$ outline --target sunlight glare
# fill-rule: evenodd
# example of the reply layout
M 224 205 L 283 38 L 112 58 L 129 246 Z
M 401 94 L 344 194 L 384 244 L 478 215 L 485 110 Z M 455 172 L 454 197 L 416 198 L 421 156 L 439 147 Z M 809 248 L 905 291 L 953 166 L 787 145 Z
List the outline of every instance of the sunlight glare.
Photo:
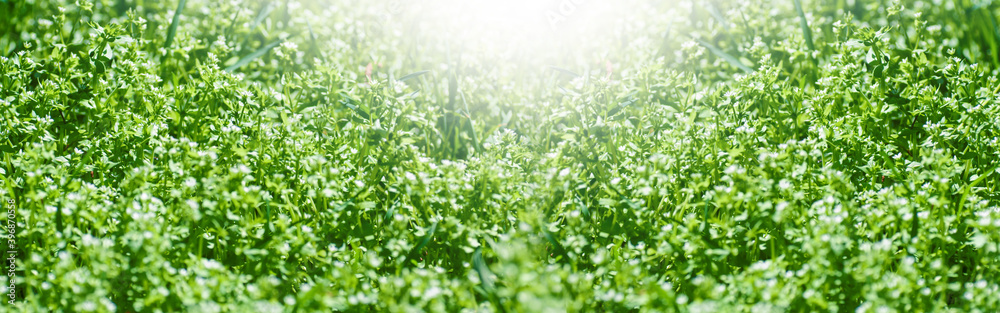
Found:
M 449 42 L 464 49 L 492 54 L 513 53 L 540 53 L 550 50 L 571 49 L 612 36 L 622 20 L 637 13 L 629 10 L 635 7 L 622 3 L 626 1 L 561 0 L 426 0 L 407 3 L 431 35 L 446 37 Z

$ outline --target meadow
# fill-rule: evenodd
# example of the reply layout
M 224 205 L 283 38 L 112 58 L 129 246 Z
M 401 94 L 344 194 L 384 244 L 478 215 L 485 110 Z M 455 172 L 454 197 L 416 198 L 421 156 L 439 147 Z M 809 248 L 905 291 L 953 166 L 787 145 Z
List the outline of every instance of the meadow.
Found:
M 1000 305 L 1000 2 L 971 0 L 581 1 L 387 0 L 0 0 L 0 201 L 4 202 L 3 312 L 999 312 Z

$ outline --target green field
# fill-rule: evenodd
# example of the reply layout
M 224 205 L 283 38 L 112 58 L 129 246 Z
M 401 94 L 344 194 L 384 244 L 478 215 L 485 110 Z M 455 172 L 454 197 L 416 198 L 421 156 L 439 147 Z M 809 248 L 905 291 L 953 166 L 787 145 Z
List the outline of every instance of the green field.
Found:
M 975 0 L 710 0 L 694 1 L 620 0 L 281 0 L 0 0 L 0 200 L 3 204 L 2 312 L 1000 312 L 1000 2 Z

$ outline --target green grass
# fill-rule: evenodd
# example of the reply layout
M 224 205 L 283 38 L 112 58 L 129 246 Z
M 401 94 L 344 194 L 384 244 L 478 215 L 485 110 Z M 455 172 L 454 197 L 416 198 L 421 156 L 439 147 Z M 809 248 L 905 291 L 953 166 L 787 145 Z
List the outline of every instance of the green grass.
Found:
M 496 38 L 467 36 L 468 28 L 438 33 L 450 25 L 418 7 L 388 10 L 385 1 L 0 1 L 0 185 L 0 200 L 13 200 L 16 225 L 16 307 L 4 304 L 0 312 L 245 312 L 268 311 L 309 312 L 784 312 L 996 312 L 1000 307 L 1000 118 L 996 14 L 1000 4 L 969 1 L 714 1 L 710 2 L 626 1 L 641 9 L 602 36 L 558 38 L 552 42 L 576 42 L 528 52 L 490 48 Z M 555 31 L 587 13 L 587 1 Z

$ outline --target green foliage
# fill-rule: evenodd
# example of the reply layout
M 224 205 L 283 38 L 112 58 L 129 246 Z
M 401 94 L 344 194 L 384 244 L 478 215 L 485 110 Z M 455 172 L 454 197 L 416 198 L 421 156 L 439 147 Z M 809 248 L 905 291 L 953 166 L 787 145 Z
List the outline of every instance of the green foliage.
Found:
M 672 18 L 631 18 L 609 38 L 594 38 L 581 46 L 499 58 L 417 30 L 421 17 L 403 13 L 386 20 L 382 1 L 80 1 L 0 1 L 0 198 L 16 201 L 19 309 L 3 305 L 5 311 L 73 312 L 430 311 L 438 312 L 887 311 L 996 312 L 1000 307 L 1000 128 L 998 3 L 977 1 L 627 1 Z M 490 44 L 487 37 L 465 46 Z

